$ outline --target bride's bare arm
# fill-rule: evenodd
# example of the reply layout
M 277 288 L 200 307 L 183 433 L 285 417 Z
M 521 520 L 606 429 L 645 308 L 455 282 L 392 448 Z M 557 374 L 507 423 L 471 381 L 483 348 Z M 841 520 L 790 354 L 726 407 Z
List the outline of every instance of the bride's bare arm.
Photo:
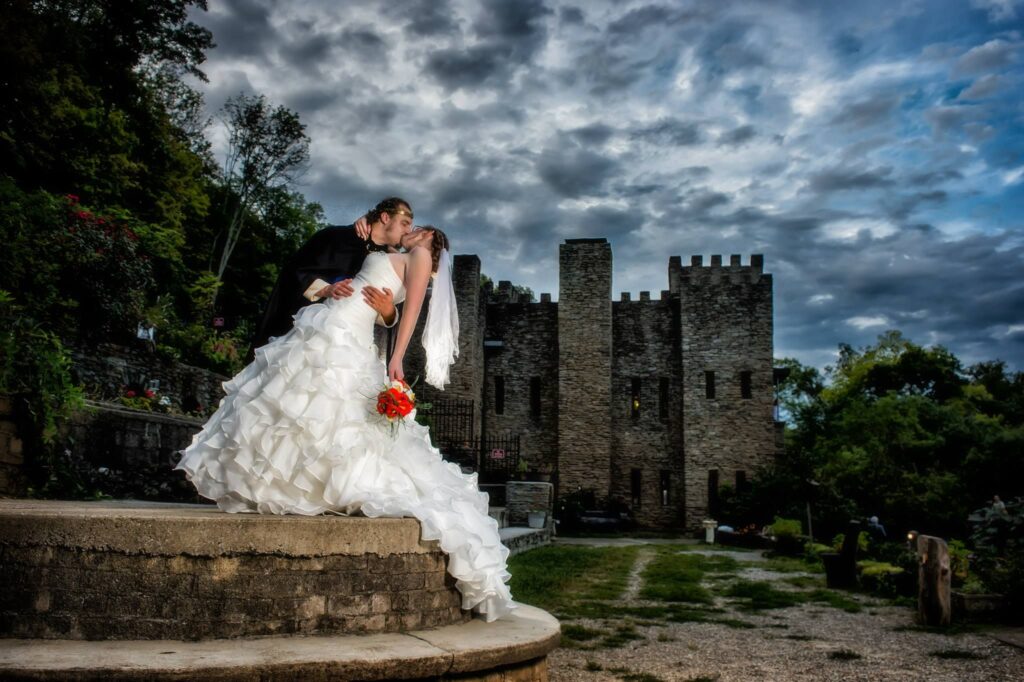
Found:
M 418 320 L 431 272 L 432 263 L 431 252 L 421 247 L 415 247 L 410 253 L 405 275 L 406 294 L 404 311 L 400 321 L 393 356 L 388 368 L 389 379 L 405 379 L 402 362 Z

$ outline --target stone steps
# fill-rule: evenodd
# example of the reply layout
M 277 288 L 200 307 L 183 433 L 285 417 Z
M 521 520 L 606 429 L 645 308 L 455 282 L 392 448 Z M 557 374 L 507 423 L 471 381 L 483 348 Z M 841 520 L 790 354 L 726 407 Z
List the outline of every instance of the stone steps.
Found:
M 39 680 L 101 680 L 105 682 L 124 680 L 341 680 L 434 679 L 451 674 L 461 680 L 493 680 L 497 668 L 505 681 L 547 680 L 546 655 L 558 645 L 560 637 L 558 620 L 538 608 L 522 605 L 512 613 L 490 624 L 477 618 L 467 623 L 426 630 L 368 635 L 316 636 L 282 636 L 189 642 L 175 640 L 97 641 L 0 639 L 0 679 Z

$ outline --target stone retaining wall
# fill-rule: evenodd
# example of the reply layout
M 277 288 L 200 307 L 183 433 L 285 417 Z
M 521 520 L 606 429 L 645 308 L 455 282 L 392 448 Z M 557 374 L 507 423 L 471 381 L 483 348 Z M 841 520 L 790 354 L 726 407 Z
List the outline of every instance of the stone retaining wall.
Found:
M 179 505 L 0 501 L 0 616 L 0 636 L 43 639 L 202 639 L 297 633 L 309 634 L 398 632 L 469 621 L 470 612 L 461 610 L 461 596 L 446 569 L 447 558 L 436 543 L 419 541 L 420 525 L 415 519 L 371 519 L 352 517 L 274 517 L 226 514 L 196 505 Z
M 0 396 L 0 495 L 7 495 L 16 496 L 24 494 L 25 485 L 23 471 L 23 443 L 19 436 L 13 413 L 13 405 L 10 396 Z

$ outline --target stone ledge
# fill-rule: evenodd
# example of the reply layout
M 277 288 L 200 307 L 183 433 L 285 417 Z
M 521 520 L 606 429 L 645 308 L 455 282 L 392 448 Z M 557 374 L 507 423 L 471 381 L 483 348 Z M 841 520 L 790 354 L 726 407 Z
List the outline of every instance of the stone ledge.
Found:
M 464 675 L 513 666 L 522 673 L 521 679 L 539 679 L 545 656 L 559 644 L 560 628 L 557 620 L 545 611 L 521 604 L 513 613 L 491 624 L 480 620 L 429 630 L 375 635 L 267 637 L 225 641 L 186 642 L 176 641 L 104 641 L 100 642 L 0 639 L 0 678 L 30 680 L 209 680 L 327 679 L 336 680 L 372 680 L 433 678 L 450 674 Z
M 253 553 L 298 556 L 320 556 L 336 554 L 359 554 L 430 553 L 438 550 L 438 543 L 420 541 L 420 523 L 414 518 L 371 518 L 351 516 L 286 516 L 224 513 L 212 505 L 158 503 L 136 501 L 72 502 L 0 499 L 0 543 L 21 547 L 42 546 L 75 548 L 131 554 L 213 556 Z

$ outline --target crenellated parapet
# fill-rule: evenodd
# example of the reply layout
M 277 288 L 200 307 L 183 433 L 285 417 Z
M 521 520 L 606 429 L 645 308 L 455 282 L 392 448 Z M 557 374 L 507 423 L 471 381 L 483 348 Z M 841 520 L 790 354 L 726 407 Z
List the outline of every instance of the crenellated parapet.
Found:
M 709 282 L 727 281 L 735 284 L 748 283 L 756 283 L 763 277 L 764 257 L 760 254 L 751 255 L 748 264 L 744 265 L 740 254 L 732 254 L 729 259 L 729 264 L 724 264 L 722 255 L 711 255 L 709 266 L 704 264 L 704 257 L 700 255 L 691 255 L 690 266 L 683 266 L 679 258 L 674 256 L 670 263 L 670 286 L 673 281 L 690 285 Z

